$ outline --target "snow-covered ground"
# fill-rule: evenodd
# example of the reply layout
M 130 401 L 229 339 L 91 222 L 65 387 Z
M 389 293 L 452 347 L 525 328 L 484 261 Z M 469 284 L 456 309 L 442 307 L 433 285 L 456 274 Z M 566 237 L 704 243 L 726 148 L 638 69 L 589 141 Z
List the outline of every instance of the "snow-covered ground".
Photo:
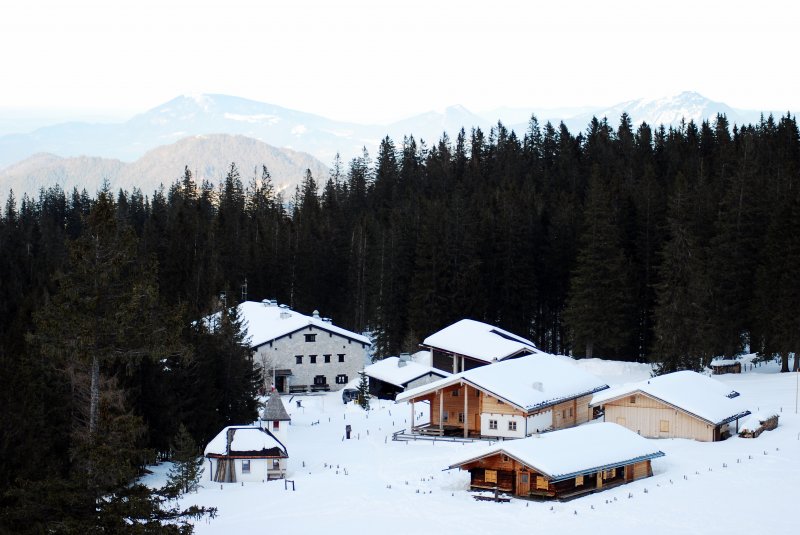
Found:
M 777 364 L 766 364 L 738 375 L 725 375 L 716 377 L 751 401 L 751 410 L 762 414 L 779 413 L 779 427 L 754 439 L 733 438 L 715 444 L 676 439 L 656 441 L 666 456 L 653 461 L 654 477 L 566 502 L 536 502 L 513 498 L 510 503 L 476 502 L 468 490 L 469 473 L 442 469 L 487 444 L 479 442 L 466 444 L 437 441 L 392 442 L 392 432 L 409 427 L 410 406 L 372 399 L 372 411 L 366 412 L 356 405 L 343 405 L 339 391 L 323 395 L 283 397 L 293 421 L 288 433 L 289 479 L 294 481 L 295 490 L 285 490 L 283 480 L 260 483 L 214 484 L 206 473 L 199 493 L 187 495 L 182 502 L 218 507 L 218 518 L 196 523 L 197 534 L 275 533 L 351 533 L 363 531 L 391 534 L 503 533 L 509 535 L 553 530 L 572 533 L 655 534 L 692 533 L 768 533 L 772 535 L 797 533 L 796 490 L 800 472 L 800 417 L 795 412 L 796 374 L 779 374 Z M 651 371 L 648 365 L 590 359 L 577 362 L 585 370 L 595 374 L 612 386 L 646 378 Z M 160 465 L 146 482 L 156 485 L 163 481 L 168 466 Z M 344 440 L 345 426 L 352 425 L 352 440 Z

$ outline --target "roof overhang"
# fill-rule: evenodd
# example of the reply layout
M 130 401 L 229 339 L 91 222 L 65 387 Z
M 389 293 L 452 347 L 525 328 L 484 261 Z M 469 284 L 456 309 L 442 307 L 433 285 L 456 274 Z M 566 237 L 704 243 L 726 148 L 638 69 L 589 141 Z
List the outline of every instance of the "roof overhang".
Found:
M 651 399 L 664 404 L 673 409 L 713 426 L 720 426 L 752 413 L 748 410 L 734 414 L 718 422 L 714 422 L 685 409 L 644 391 L 640 389 L 636 389 L 611 398 L 606 399 L 600 402 L 590 403 L 590 407 L 602 406 L 610 402 L 619 400 L 636 394 L 640 394 Z

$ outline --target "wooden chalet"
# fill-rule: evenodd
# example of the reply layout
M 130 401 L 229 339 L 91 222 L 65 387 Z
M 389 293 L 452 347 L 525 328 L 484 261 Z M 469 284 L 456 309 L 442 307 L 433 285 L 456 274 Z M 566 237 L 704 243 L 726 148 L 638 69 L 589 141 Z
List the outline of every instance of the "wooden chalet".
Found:
M 746 405 L 737 392 L 732 391 L 719 381 L 692 371 L 680 371 L 598 393 L 593 398 L 590 405 L 604 412 L 605 421 L 619 424 L 645 437 L 652 438 L 686 438 L 701 441 L 717 441 L 725 439 L 733 432 L 738 432 L 739 419 L 749 414 Z M 729 429 L 735 421 L 735 431 Z
M 214 482 L 226 482 L 249 481 L 258 482 L 285 477 L 288 454 L 284 445 L 268 430 L 260 427 L 246 426 L 227 426 L 206 447 L 204 454 L 209 463 L 208 472 Z
M 457 373 L 493 363 L 526 355 L 541 353 L 531 341 L 494 326 L 473 320 L 463 319 L 425 338 L 421 346 L 430 350 L 432 354 L 432 367 L 442 370 Z
M 589 402 L 595 392 L 608 388 L 602 381 L 574 365 L 565 357 L 541 354 L 535 354 L 465 371 L 397 395 L 396 402 L 408 401 L 413 416 L 422 402 L 429 407 L 430 414 L 429 423 L 412 427 L 411 433 L 486 438 L 522 438 L 542 431 L 572 427 L 590 420 Z
M 448 372 L 430 367 L 414 361 L 406 354 L 399 357 L 388 357 L 368 366 L 363 370 L 369 379 L 369 395 L 382 399 L 394 400 L 397 394 L 409 389 L 426 384 L 450 376 Z
M 567 499 L 617 486 L 653 475 L 651 460 L 665 455 L 649 441 L 616 424 L 598 423 L 501 443 L 453 464 L 448 467 L 470 471 L 470 490 L 495 490 L 524 498 Z

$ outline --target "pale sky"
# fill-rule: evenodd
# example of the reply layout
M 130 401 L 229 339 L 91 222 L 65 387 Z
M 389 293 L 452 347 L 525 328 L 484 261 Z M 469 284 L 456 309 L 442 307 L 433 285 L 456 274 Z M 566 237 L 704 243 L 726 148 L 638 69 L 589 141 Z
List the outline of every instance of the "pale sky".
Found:
M 337 119 L 368 123 L 385 122 L 458 103 L 478 112 L 503 106 L 545 108 L 590 105 L 610 105 L 635 98 L 665 96 L 689 89 L 741 109 L 800 110 L 800 72 L 797 37 L 799 7 L 795 2 L 672 0 L 469 1 L 291 0 L 3 0 L 0 17 L 0 115 L 15 107 L 133 115 L 187 93 L 221 93 L 253 99 Z

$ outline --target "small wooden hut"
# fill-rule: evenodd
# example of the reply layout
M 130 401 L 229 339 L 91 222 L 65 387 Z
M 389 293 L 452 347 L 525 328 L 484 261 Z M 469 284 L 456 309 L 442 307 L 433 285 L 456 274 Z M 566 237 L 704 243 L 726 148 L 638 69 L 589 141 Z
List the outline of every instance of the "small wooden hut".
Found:
M 742 369 L 741 361 L 733 359 L 722 359 L 720 360 L 715 360 L 710 363 L 710 367 L 713 375 L 718 375 L 736 373 L 736 374 L 741 373 Z
M 214 482 L 226 482 L 249 481 L 258 482 L 285 477 L 288 454 L 284 445 L 268 430 L 260 427 L 246 426 L 227 426 L 207 446 L 204 453 L 209 462 L 208 472 Z
M 544 434 L 523 439 L 503 442 L 449 466 L 470 471 L 470 489 L 475 490 L 496 490 L 524 498 L 567 499 L 609 488 L 653 475 L 651 460 L 665 455 L 649 441 L 616 424 L 598 423 Z

